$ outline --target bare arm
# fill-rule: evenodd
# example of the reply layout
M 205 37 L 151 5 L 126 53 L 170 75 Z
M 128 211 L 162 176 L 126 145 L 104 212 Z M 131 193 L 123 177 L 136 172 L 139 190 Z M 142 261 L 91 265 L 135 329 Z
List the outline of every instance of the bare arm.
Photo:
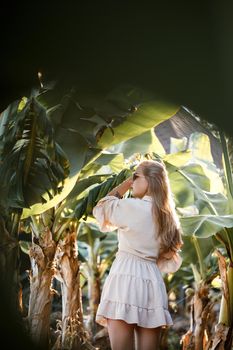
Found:
M 132 182 L 132 177 L 130 177 L 124 181 L 119 185 L 117 186 L 113 189 L 106 195 L 110 196 L 111 195 L 120 198 L 128 191 L 131 186 L 133 181 Z

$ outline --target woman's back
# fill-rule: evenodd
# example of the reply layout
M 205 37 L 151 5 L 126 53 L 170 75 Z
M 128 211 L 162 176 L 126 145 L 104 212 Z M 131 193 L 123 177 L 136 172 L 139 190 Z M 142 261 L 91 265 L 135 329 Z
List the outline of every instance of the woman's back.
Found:
M 151 197 L 145 196 L 141 199 L 129 199 L 126 205 L 127 211 L 125 213 L 126 221 L 128 225 L 124 228 L 118 230 L 119 249 L 139 256 L 149 260 L 154 260 L 157 258 L 159 250 L 159 244 L 157 239 L 156 241 L 156 230 L 151 213 L 152 201 Z
M 151 213 L 152 204 L 152 200 L 150 196 L 145 196 L 141 199 L 137 198 L 131 198 L 119 199 L 113 196 L 108 196 L 104 198 L 104 200 L 99 202 L 97 207 L 94 209 L 93 213 L 99 222 L 102 231 L 110 231 L 118 229 L 118 249 L 144 258 L 150 260 L 156 260 L 159 249 L 159 244 L 156 238 L 156 230 Z

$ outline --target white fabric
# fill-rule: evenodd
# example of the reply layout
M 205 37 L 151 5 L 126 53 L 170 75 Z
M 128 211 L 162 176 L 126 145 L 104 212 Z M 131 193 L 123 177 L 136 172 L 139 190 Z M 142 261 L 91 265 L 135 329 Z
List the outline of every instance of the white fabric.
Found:
M 118 252 L 103 286 L 100 303 L 96 315 L 96 322 L 104 326 L 107 326 L 106 318 L 117 319 L 122 319 L 129 323 L 135 323 L 143 327 L 153 328 L 160 326 L 167 326 L 172 325 L 172 320 L 168 308 L 167 294 L 161 272 L 173 272 L 177 271 L 183 261 L 178 254 L 172 259 L 156 262 L 159 250 L 159 241 L 157 237 L 156 228 L 154 224 L 151 211 L 152 205 L 152 198 L 149 196 L 145 196 L 141 199 L 135 198 L 128 198 L 122 199 L 112 196 L 107 196 L 100 200 L 93 210 L 93 214 L 99 224 L 100 230 L 104 232 L 109 232 L 118 229 Z
M 154 261 L 158 254 L 159 245 L 156 239 L 156 228 L 155 228 L 151 213 L 151 197 L 145 195 L 143 199 L 133 198 L 128 198 L 122 199 L 112 196 L 106 196 L 99 201 L 97 205 L 93 210 L 93 214 L 97 220 L 101 231 L 106 232 L 112 231 L 118 228 L 118 246 L 119 250 L 123 250 L 153 261 Z
M 100 303 L 97 310 L 96 317 L 96 322 L 103 326 L 107 327 L 107 318 L 114 319 L 121 319 L 128 323 L 134 323 L 142 327 L 153 328 L 161 326 L 170 326 L 173 324 L 172 319 L 168 310 L 168 305 L 166 289 L 161 273 L 155 263 L 126 252 L 118 251 L 109 273 L 104 283 L 102 291 Z
M 180 267 L 182 263 L 182 259 L 179 253 L 180 252 L 176 252 L 172 257 L 173 258 L 167 259 L 160 259 L 157 261 L 157 265 L 161 272 L 166 273 L 173 273 L 177 271 Z

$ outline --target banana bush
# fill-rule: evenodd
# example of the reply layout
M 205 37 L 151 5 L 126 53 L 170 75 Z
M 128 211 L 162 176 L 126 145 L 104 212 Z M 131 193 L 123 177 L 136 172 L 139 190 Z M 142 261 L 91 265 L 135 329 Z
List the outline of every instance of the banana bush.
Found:
M 93 335 L 96 333 L 96 327 L 95 318 L 100 299 L 102 287 L 102 283 L 115 257 L 117 249 L 117 236 L 116 232 L 102 233 L 99 230 L 97 225 L 92 222 L 82 222 L 79 227 L 78 234 L 78 240 L 79 258 L 82 263 L 81 266 L 81 271 L 87 282 L 88 289 L 86 297 L 87 297 L 89 305 L 87 326 Z
M 102 157 L 102 153 L 107 150 L 112 146 L 124 142 L 149 131 L 163 121 L 173 116 L 179 110 L 179 106 L 173 105 L 159 100 L 151 94 L 143 91 L 136 87 L 128 86 L 123 86 L 112 91 L 108 94 L 100 96 L 83 95 L 74 89 L 65 92 L 58 89 L 46 90 L 36 96 L 37 101 L 45 108 L 53 126 L 54 130 L 54 138 L 66 155 L 69 161 L 70 167 L 70 172 L 68 177 L 64 181 L 64 185 L 61 193 L 56 195 L 51 199 L 47 197 L 47 203 L 37 203 L 31 206 L 29 210 L 25 208 L 23 213 L 24 217 L 38 214 L 56 205 L 65 199 L 80 178 L 80 172 L 85 168 L 91 167 L 93 163 L 97 158 Z
M 53 127 L 44 107 L 34 98 L 27 101 L 26 99 L 16 101 L 3 112 L 0 121 L 1 164 L 1 170 L 0 175 L 1 187 L 5 194 L 5 206 L 13 208 L 30 208 L 30 206 L 38 202 L 46 203 L 46 199 L 42 196 L 45 195 L 50 199 L 62 191 L 64 180 L 69 174 L 69 161 L 59 145 L 54 139 L 54 134 Z
M 176 154 L 166 155 L 163 148 L 154 134 L 154 127 L 175 114 L 179 107 L 159 101 L 153 96 L 133 87 L 124 87 L 104 96 L 85 96 L 73 89 L 69 91 L 45 90 L 33 99 L 25 99 L 14 103 L 3 113 L 1 135 L 1 153 L 4 157 L 3 167 L 8 179 L 0 191 L 9 194 L 8 201 L 21 210 L 20 215 L 22 219 L 30 218 L 36 227 L 35 219 L 53 210 L 53 218 L 50 231 L 53 242 L 57 243 L 64 240 L 67 233 L 77 229 L 79 222 L 91 217 L 93 206 L 115 186 L 131 174 L 131 168 L 125 160 L 124 156 L 136 163 L 135 154 L 139 153 L 162 157 L 167 167 L 177 208 L 180 213 L 182 226 L 187 244 L 198 257 L 200 280 L 208 275 L 202 259 L 211 253 L 213 247 L 219 244 L 224 244 L 232 263 L 232 247 L 230 230 L 233 226 L 229 202 L 223 188 L 216 190 L 222 183 L 209 157 L 205 158 L 203 150 L 199 153 L 195 147 L 190 151 L 181 151 Z M 20 164 L 18 176 L 15 177 L 16 164 Z M 25 186 L 31 182 L 31 191 L 27 191 Z M 191 209 L 196 215 L 187 216 Z M 201 144 L 199 140 L 194 138 L 192 142 Z M 37 112 L 36 116 L 32 112 L 32 105 Z M 9 188 L 12 180 L 14 191 Z M 232 189 L 230 180 L 227 188 Z M 228 306 L 228 315 L 230 318 L 231 312 Z M 42 233 L 38 230 L 38 240 Z M 17 219 L 13 225 L 17 228 Z M 7 144 L 8 153 L 4 150 Z M 5 124 L 9 128 L 7 132 Z
M 23 210 L 38 202 L 42 203 L 46 201 L 44 195 L 50 198 L 62 191 L 64 181 L 69 173 L 69 162 L 61 148 L 54 139 L 53 128 L 45 109 L 34 97 L 29 100 L 24 99 L 15 101 L 11 104 L 1 113 L 0 124 L 0 207 L 2 208 L 0 216 L 1 228 L 1 234 L 0 243 L 3 248 L 0 253 L 0 268 L 2 281 L 7 291 L 6 296 L 10 303 L 16 311 L 18 308 L 17 304 L 19 288 L 19 277 L 17 272 L 18 266 L 19 251 L 18 240 L 18 232 Z
M 177 177 L 182 177 L 184 182 L 188 183 L 194 195 L 195 200 L 194 204 L 196 211 L 195 215 L 187 215 L 181 216 L 181 223 L 184 236 L 193 242 L 196 252 L 199 265 L 199 271 L 194 267 L 194 273 L 196 277 L 196 282 L 201 285 L 210 278 L 207 269 L 204 252 L 210 247 L 210 252 L 215 250 L 219 265 L 219 271 L 222 282 L 222 288 L 223 292 L 218 324 L 214 336 L 205 347 L 207 349 L 214 344 L 222 344 L 225 349 L 231 349 L 232 340 L 233 296 L 232 278 L 233 238 L 233 213 L 231 189 L 232 183 L 232 172 L 230 169 L 230 164 L 224 135 L 220 132 L 224 158 L 225 178 L 223 182 L 218 171 L 218 181 L 222 181 L 223 186 L 220 186 L 219 192 L 211 192 L 205 186 L 201 186 L 192 175 L 184 168 L 174 168 Z M 209 166 L 206 170 L 211 181 L 214 169 Z M 202 162 L 202 168 L 205 169 L 204 164 L 209 165 L 205 158 Z M 223 254 L 221 248 L 226 248 Z M 212 181 L 217 179 L 215 175 Z M 212 186 L 216 186 L 215 182 Z
M 160 101 L 136 88 L 128 87 L 114 91 L 108 95 L 93 97 L 82 96 L 73 89 L 68 91 L 50 90 L 43 91 L 38 95 L 13 102 L 1 115 L 1 185 L 2 198 L 6 198 L 3 205 L 15 209 L 9 225 L 3 224 L 3 227 L 13 226 L 10 230 L 14 233 L 12 238 L 17 246 L 17 235 L 20 219 L 24 220 L 30 217 L 34 225 L 34 230 L 41 215 L 51 210 L 53 211 L 53 222 L 51 227 L 47 227 L 44 232 L 40 231 L 31 251 L 33 263 L 40 262 L 42 277 L 47 254 L 43 254 L 44 242 L 49 241 L 54 247 L 53 254 L 59 238 L 63 239 L 68 228 L 73 226 L 74 216 L 69 215 L 63 220 L 59 213 L 63 213 L 63 206 L 57 216 L 56 210 L 65 203 L 65 214 L 72 211 L 65 199 L 82 179 L 88 179 L 96 169 L 101 168 L 104 158 L 111 157 L 115 160 L 115 167 L 119 166 L 118 162 L 122 161 L 122 157 L 117 154 L 108 156 L 108 152 L 102 152 L 112 145 L 129 139 L 149 130 L 160 122 L 169 118 L 177 112 L 178 106 L 171 105 Z M 88 214 L 91 210 L 93 201 L 93 192 L 92 192 L 82 208 L 75 207 L 76 219 L 83 216 L 83 208 Z M 34 317 L 38 310 L 35 308 L 31 315 L 33 329 L 38 329 L 36 337 L 47 341 L 41 333 Z M 113 183 L 110 179 L 104 184 L 106 191 Z M 4 266 L 1 271 L 10 271 L 10 267 Z M 17 254 L 14 254 L 15 260 L 13 270 L 16 268 Z M 49 297 L 49 290 L 45 293 Z M 8 261 L 4 258 L 0 261 Z M 98 162 L 94 163 L 98 157 Z M 13 284 L 9 281 L 9 286 Z

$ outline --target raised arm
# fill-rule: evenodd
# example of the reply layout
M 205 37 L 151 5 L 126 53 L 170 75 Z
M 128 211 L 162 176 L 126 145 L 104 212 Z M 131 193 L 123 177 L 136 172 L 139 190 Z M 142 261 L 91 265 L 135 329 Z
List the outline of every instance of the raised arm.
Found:
M 130 177 L 124 181 L 119 185 L 117 186 L 108 193 L 107 196 L 115 196 L 119 198 L 123 198 L 121 197 L 128 191 L 131 186 L 133 181 L 132 178 L 133 177 Z

